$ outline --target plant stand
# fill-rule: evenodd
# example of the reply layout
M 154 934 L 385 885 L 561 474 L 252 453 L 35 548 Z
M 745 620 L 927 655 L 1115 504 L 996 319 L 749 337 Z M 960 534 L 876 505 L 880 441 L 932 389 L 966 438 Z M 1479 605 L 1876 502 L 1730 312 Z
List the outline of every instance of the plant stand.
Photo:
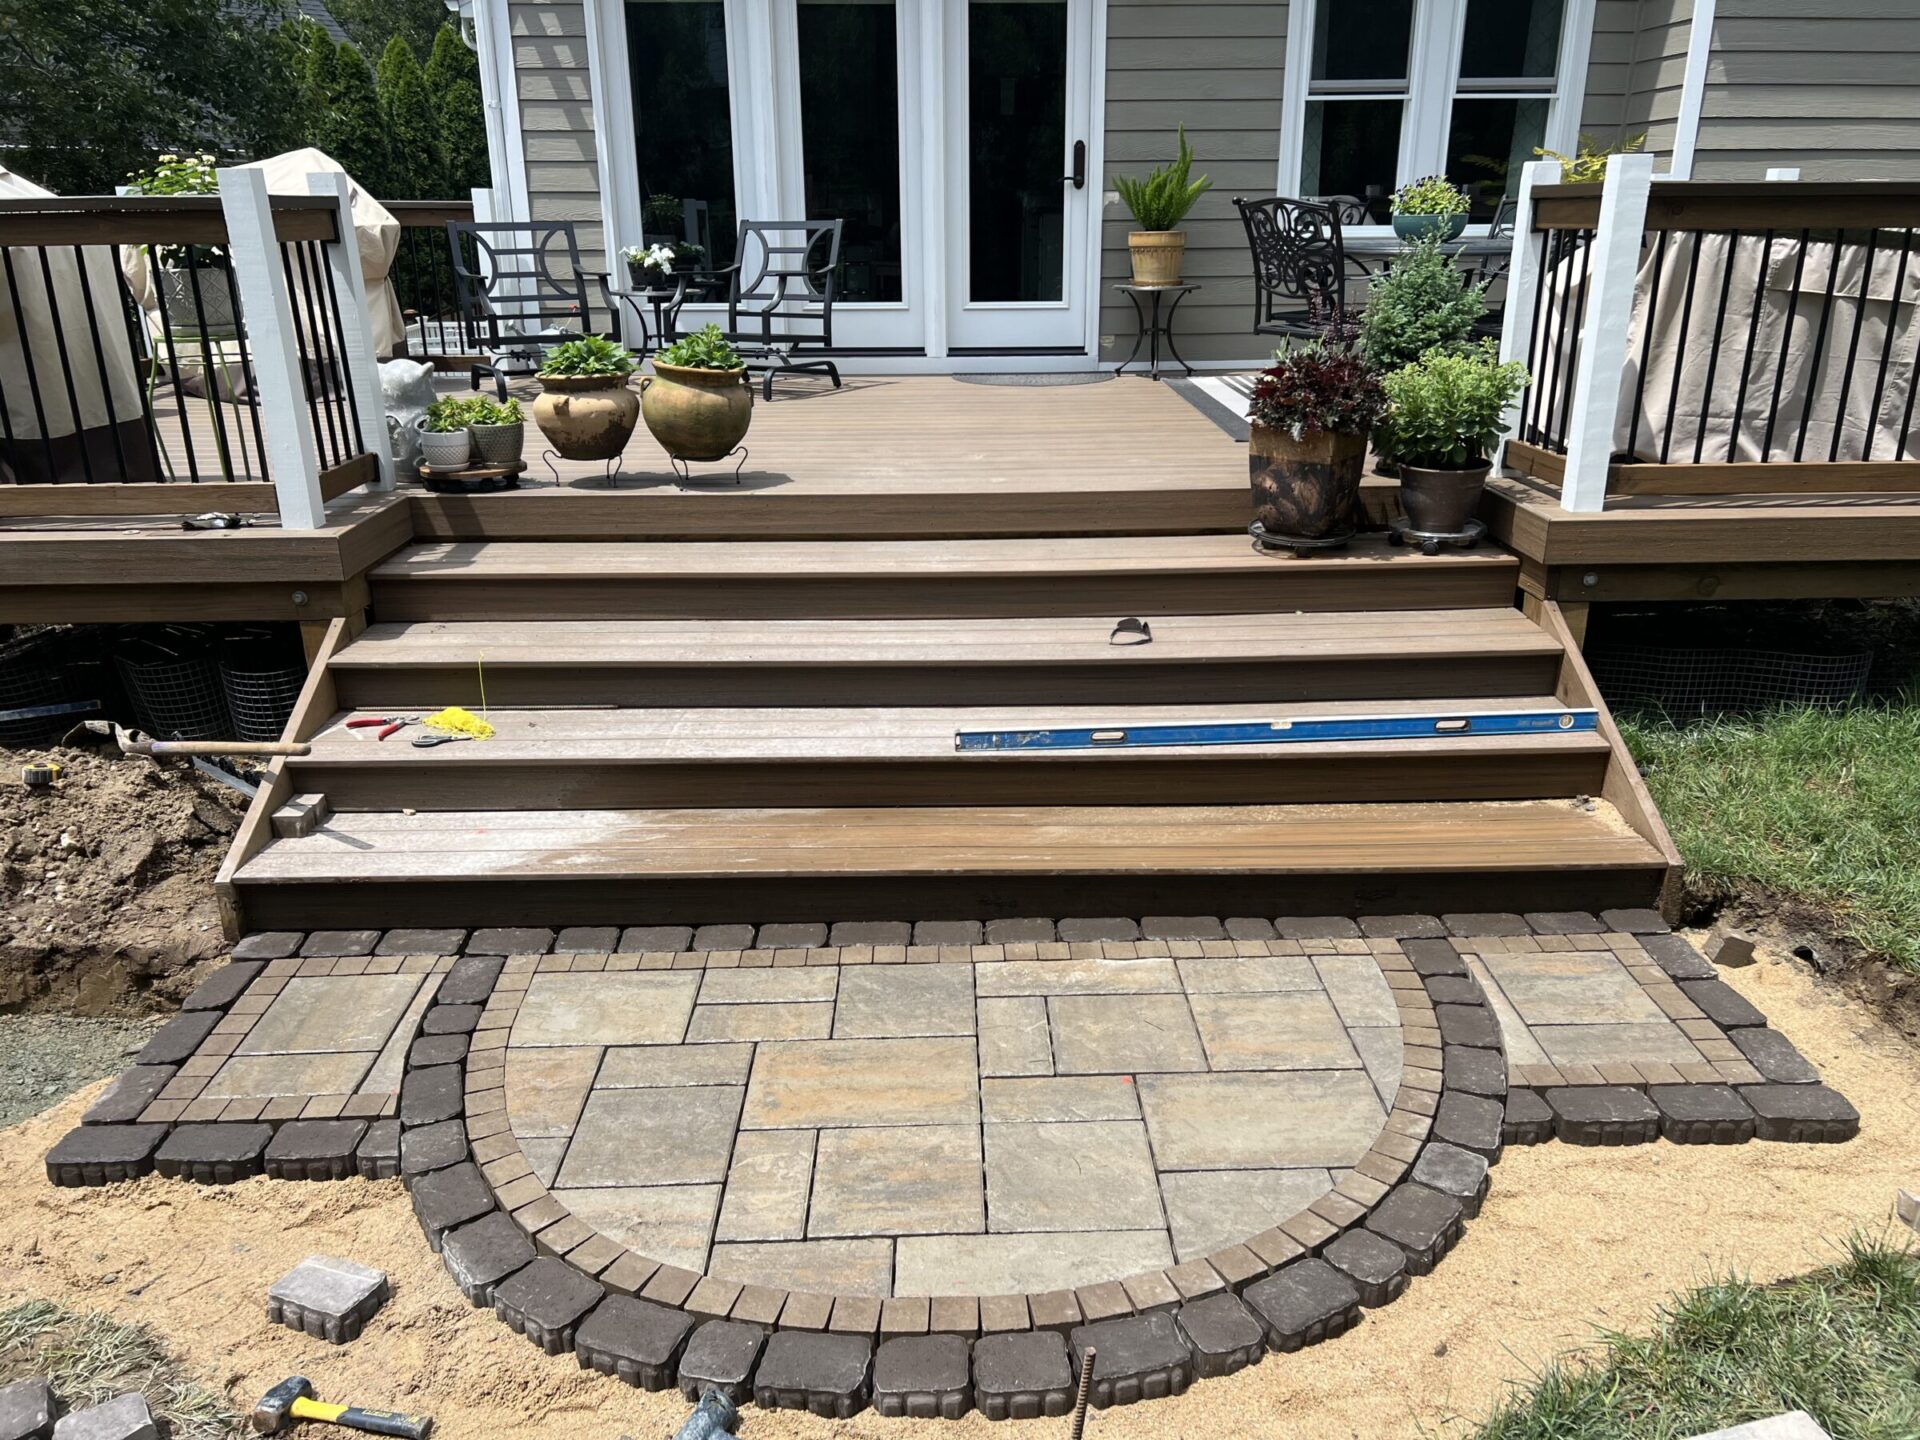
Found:
M 1296 558 L 1304 553 L 1341 548 L 1348 544 L 1357 531 L 1351 530 L 1335 535 L 1319 537 L 1303 537 L 1268 532 L 1259 520 L 1249 524 L 1248 530 L 1254 551 L 1265 554 L 1276 554 L 1283 551 L 1292 553 Z
M 1417 546 L 1425 555 L 1437 555 L 1444 546 L 1472 550 L 1486 533 L 1486 524 L 1476 519 L 1468 520 L 1465 529 L 1453 532 L 1416 530 L 1407 517 L 1399 516 L 1390 521 L 1388 540 L 1391 546 Z
M 720 463 L 735 457 L 739 457 L 734 466 L 732 478 L 735 485 L 740 483 L 742 471 L 750 452 L 748 447 L 740 444 L 715 461 L 698 463 Z M 680 457 L 669 455 L 669 461 L 680 481 L 684 486 L 694 483 L 690 468 L 691 462 Z
M 1143 343 L 1149 346 L 1148 378 L 1156 381 L 1160 379 L 1162 341 L 1174 362 L 1180 365 L 1185 375 L 1192 376 L 1193 370 L 1178 353 L 1173 340 L 1174 315 L 1183 299 L 1203 286 L 1196 283 L 1145 286 L 1122 283 L 1111 287 L 1128 297 L 1136 312 L 1137 332 L 1133 348 L 1114 373 L 1122 375 L 1138 355 Z M 1163 314 L 1162 299 L 1167 301 Z
M 541 456 L 542 462 L 549 470 L 557 487 L 563 482 L 555 463 L 556 459 L 567 458 L 555 449 L 546 449 Z M 617 478 L 621 456 L 607 458 L 603 463 L 603 473 L 597 478 L 610 488 Z
M 528 469 L 527 461 L 521 460 L 506 465 L 488 466 L 470 466 L 455 470 L 436 470 L 423 463 L 418 468 L 418 473 L 426 489 L 435 494 L 481 494 L 516 489 L 519 485 L 519 476 Z

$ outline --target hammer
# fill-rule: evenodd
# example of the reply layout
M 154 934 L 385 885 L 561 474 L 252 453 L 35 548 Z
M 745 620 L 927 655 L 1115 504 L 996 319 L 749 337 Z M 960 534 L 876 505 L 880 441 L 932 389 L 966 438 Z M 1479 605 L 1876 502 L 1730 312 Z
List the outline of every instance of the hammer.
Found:
M 307 1420 L 329 1423 L 375 1434 L 402 1437 L 406 1440 L 426 1440 L 434 1422 L 427 1416 L 319 1402 L 314 1397 L 313 1383 L 305 1376 L 292 1375 L 275 1386 L 256 1404 L 251 1415 L 255 1431 L 267 1436 L 281 1431 L 290 1421 Z

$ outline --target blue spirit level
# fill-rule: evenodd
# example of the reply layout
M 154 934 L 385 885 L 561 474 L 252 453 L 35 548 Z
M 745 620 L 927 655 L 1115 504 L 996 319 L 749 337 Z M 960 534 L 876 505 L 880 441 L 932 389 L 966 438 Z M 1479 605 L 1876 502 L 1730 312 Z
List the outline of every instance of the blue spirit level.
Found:
M 1201 722 L 1105 727 L 955 732 L 955 749 L 961 752 L 973 752 L 1276 744 L 1564 733 L 1597 730 L 1597 710 L 1571 709 L 1359 716 L 1305 717 L 1288 720 L 1208 723 Z

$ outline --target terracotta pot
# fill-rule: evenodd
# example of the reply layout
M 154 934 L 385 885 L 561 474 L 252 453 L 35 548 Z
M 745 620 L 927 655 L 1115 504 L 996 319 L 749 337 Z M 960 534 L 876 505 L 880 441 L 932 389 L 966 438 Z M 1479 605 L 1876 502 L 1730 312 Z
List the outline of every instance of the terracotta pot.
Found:
M 1400 466 L 1402 508 L 1415 531 L 1437 534 L 1458 534 L 1466 529 L 1466 522 L 1474 517 L 1492 466 L 1488 462 L 1466 469 L 1432 469 L 1404 463 Z
M 1313 433 L 1296 442 L 1289 433 L 1257 424 L 1250 427 L 1249 470 L 1255 518 L 1269 536 L 1303 539 L 1331 539 L 1349 536 L 1357 527 L 1360 512 L 1359 494 L 1367 442 L 1364 436 Z
M 1179 284 L 1185 241 L 1184 231 L 1171 231 L 1133 231 L 1129 233 L 1129 242 L 1133 284 L 1140 286 Z
M 603 376 L 541 377 L 542 392 L 533 404 L 533 418 L 538 428 L 561 458 L 585 461 L 607 460 L 621 455 L 639 421 L 640 399 L 628 386 L 628 376 Z
M 650 432 L 671 457 L 685 461 L 717 461 L 728 455 L 746 435 L 752 416 L 752 388 L 745 369 L 721 370 L 677 366 L 655 362 L 655 374 L 642 379 L 641 409 Z

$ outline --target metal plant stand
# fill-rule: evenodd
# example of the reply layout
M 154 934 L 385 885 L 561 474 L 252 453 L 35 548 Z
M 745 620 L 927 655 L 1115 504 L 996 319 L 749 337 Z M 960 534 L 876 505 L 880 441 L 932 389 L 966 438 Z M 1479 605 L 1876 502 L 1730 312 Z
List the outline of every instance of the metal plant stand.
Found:
M 750 452 L 748 447 L 741 445 L 729 451 L 712 463 L 719 463 L 725 460 L 738 457 L 734 467 L 732 478 L 735 484 L 740 483 L 742 471 Z M 689 485 L 693 483 L 689 461 L 677 456 L 669 456 L 669 460 L 682 485 Z
M 1461 531 L 1425 531 L 1416 529 L 1406 516 L 1398 516 L 1390 522 L 1388 540 L 1391 545 L 1417 546 L 1425 555 L 1437 555 L 1445 546 L 1472 550 L 1486 533 L 1486 524 L 1476 519 L 1469 519 Z
M 1186 296 L 1203 287 L 1198 284 L 1144 286 L 1122 283 L 1113 287 L 1128 297 L 1137 313 L 1138 329 L 1133 347 L 1128 356 L 1119 366 L 1116 373 L 1123 373 L 1136 358 L 1143 343 L 1149 346 L 1149 379 L 1160 380 L 1160 353 L 1163 340 L 1167 352 L 1189 377 L 1194 371 L 1179 354 L 1173 340 L 1173 321 L 1179 304 Z M 1143 296 L 1149 303 L 1143 307 Z
M 1339 534 L 1321 537 L 1302 537 L 1267 531 L 1261 522 L 1256 520 L 1247 527 L 1255 551 L 1264 554 L 1290 552 L 1296 557 L 1309 552 L 1341 548 L 1348 544 L 1356 532 L 1349 530 Z

